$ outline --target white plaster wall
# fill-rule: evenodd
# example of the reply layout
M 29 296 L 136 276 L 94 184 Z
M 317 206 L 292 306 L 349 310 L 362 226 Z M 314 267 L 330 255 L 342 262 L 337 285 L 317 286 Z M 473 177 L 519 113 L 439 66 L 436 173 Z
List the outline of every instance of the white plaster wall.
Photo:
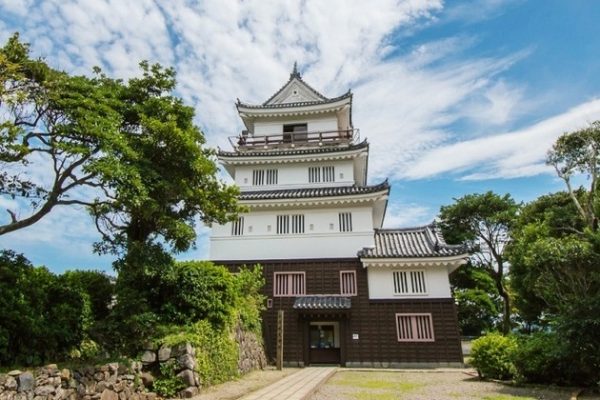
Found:
M 236 167 L 234 175 L 235 183 L 243 190 L 257 190 L 288 189 L 296 187 L 342 186 L 348 186 L 354 184 L 354 169 L 352 160 L 339 161 L 329 162 L 325 161 L 317 163 L 300 162 L 287 164 L 270 164 Z M 335 172 L 335 182 L 308 183 L 308 168 L 314 166 L 334 166 Z M 252 171 L 257 169 L 278 169 L 278 184 L 274 185 L 252 186 Z
M 336 115 L 333 113 L 317 117 L 313 116 L 309 118 L 304 117 L 281 119 L 283 118 L 273 119 L 267 119 L 256 121 L 254 123 L 254 135 L 264 135 L 281 134 L 283 131 L 283 125 L 285 124 L 306 123 L 308 132 L 327 131 L 338 130 L 338 124 Z
M 212 226 L 210 258 L 216 260 L 270 259 L 291 258 L 312 258 L 355 257 L 358 251 L 365 247 L 373 245 L 372 210 L 368 207 L 298 210 L 278 210 L 255 212 L 244 215 L 244 234 L 240 236 L 231 236 L 231 223 L 223 225 L 216 225 Z M 305 214 L 305 234 L 276 235 L 276 216 L 284 214 Z M 339 219 L 337 215 L 341 212 L 352 212 L 353 232 L 339 232 Z
M 423 268 L 415 267 L 398 268 L 396 269 L 388 267 L 369 267 L 367 273 L 368 277 L 369 299 L 390 299 L 413 298 L 446 298 L 451 297 L 450 286 L 448 275 L 447 267 L 427 267 Z M 393 271 L 398 270 L 416 270 L 418 269 L 424 269 L 426 278 L 427 294 L 411 295 L 394 295 Z
M 211 237 L 210 246 L 210 259 L 215 261 L 222 260 L 252 260 L 285 259 L 332 258 L 356 257 L 358 251 L 364 247 L 373 245 L 373 233 L 356 233 L 334 234 L 277 235 L 267 236 L 254 236 L 222 238 Z

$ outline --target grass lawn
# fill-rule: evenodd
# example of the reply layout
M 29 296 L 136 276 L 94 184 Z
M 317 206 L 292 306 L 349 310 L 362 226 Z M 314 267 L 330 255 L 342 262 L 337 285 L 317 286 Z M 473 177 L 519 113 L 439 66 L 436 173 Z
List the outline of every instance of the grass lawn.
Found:
M 349 370 L 340 370 L 334 375 L 311 396 L 310 400 L 335 400 L 339 399 L 360 400 L 389 400 L 404 399 L 427 400 L 431 399 L 442 400 L 447 399 L 514 400 L 549 400 L 570 399 L 573 389 L 555 388 L 545 388 L 529 386 L 522 387 L 482 381 L 460 370 L 439 372 L 434 370 L 418 371 Z M 580 399 L 593 400 L 600 400 L 600 396 L 581 396 Z

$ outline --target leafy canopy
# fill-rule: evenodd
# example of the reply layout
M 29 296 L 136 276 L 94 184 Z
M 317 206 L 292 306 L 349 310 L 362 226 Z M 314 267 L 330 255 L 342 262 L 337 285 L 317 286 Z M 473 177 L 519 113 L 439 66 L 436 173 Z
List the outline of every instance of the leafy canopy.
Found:
M 14 208 L 8 210 L 11 219 L 0 225 L 0 234 L 5 234 L 36 223 L 58 205 L 82 205 L 88 208 L 102 236 L 102 242 L 97 244 L 96 251 L 119 253 L 125 251 L 132 241 L 143 243 L 157 241 L 168 244 L 174 251 L 184 251 L 193 244 L 195 237 L 194 224 L 199 220 L 205 223 L 224 223 L 233 219 L 240 210 L 236 201 L 237 189 L 218 180 L 214 151 L 206 148 L 203 134 L 193 122 L 194 110 L 172 94 L 176 84 L 174 70 L 145 62 L 140 63 L 142 75 L 126 82 L 108 77 L 96 68 L 94 77 L 75 76 L 53 69 L 43 61 L 30 58 L 28 45 L 21 43 L 16 33 L 0 51 L 0 161 L 2 168 L 0 175 L 0 195 L 13 200 Z

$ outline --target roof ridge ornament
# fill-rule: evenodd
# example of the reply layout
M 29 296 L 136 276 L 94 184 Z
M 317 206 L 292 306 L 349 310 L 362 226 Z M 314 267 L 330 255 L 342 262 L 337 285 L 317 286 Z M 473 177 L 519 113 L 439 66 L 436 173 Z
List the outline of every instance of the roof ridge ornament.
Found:
M 301 75 L 298 71 L 297 65 L 297 61 L 295 61 L 293 65 L 293 69 L 291 74 L 290 75 L 290 80 L 296 77 L 297 78 L 301 79 Z

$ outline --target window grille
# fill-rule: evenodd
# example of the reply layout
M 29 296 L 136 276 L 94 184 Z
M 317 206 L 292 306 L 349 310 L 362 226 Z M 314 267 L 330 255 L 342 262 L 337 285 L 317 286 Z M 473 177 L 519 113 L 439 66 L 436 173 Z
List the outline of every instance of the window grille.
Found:
M 334 166 L 326 166 L 322 167 L 308 167 L 308 173 L 309 183 L 331 182 L 335 182 L 335 170 Z
M 398 295 L 423 294 L 427 293 L 425 274 L 425 270 L 413 270 L 409 271 L 393 271 L 394 293 Z
M 290 216 L 288 215 L 278 215 L 277 218 L 277 226 L 276 233 L 279 234 L 288 234 L 290 231 Z
M 253 170 L 252 179 L 252 184 L 255 186 L 272 185 L 276 185 L 278 182 L 278 169 L 266 169 L 268 170 L 259 169 L 257 170 Z
M 353 228 L 352 227 L 352 214 L 349 212 L 342 212 L 344 213 L 339 213 L 339 228 L 340 232 L 352 232 Z
M 353 296 L 357 294 L 356 281 L 356 271 L 340 271 L 340 294 L 343 295 Z
M 305 229 L 304 224 L 304 215 L 300 214 L 298 215 L 293 215 L 291 216 L 292 220 L 291 233 L 296 234 L 300 234 L 304 233 Z
M 303 295 L 306 293 L 305 282 L 305 272 L 274 272 L 274 296 L 292 296 Z
M 231 233 L 234 237 L 235 236 L 243 235 L 244 229 L 244 217 L 239 217 L 237 220 L 232 222 L 232 228 Z
M 421 314 L 396 314 L 397 338 L 399 342 L 431 342 L 435 340 L 434 337 L 432 318 L 431 314 L 427 313 Z

